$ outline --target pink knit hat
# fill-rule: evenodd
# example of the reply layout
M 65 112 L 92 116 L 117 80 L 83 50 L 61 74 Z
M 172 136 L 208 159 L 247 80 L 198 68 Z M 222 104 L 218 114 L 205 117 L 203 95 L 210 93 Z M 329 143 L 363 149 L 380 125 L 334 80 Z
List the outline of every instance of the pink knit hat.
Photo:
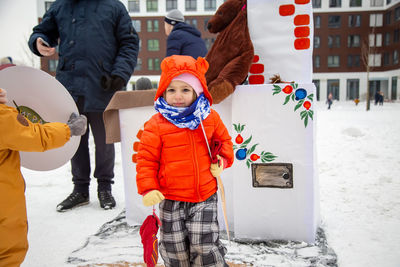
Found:
M 200 82 L 198 78 L 192 74 L 188 73 L 183 73 L 173 78 L 172 81 L 175 80 L 179 80 L 184 82 L 188 84 L 193 88 L 197 95 L 198 97 L 203 91 L 203 87 Z

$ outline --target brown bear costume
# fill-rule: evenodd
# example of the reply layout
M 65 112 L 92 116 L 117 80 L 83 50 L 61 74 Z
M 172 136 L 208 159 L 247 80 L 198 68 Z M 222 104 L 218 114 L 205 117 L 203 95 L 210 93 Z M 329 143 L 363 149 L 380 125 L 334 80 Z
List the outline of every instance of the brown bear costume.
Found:
M 206 59 L 209 63 L 209 69 L 206 74 L 206 78 L 209 91 L 213 98 L 215 104 L 219 103 L 235 91 L 235 86 L 244 82 L 246 78 L 254 56 L 254 49 L 250 37 L 247 20 L 247 0 L 228 0 L 221 5 L 209 21 L 208 26 L 208 30 L 212 33 L 218 33 L 216 40 L 210 50 L 206 55 Z

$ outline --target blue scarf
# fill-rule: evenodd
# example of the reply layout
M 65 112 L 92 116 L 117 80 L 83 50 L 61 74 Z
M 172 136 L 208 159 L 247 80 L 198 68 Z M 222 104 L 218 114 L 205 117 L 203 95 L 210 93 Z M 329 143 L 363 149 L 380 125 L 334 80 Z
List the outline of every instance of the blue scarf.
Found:
M 188 107 L 175 107 L 171 106 L 167 103 L 163 97 L 159 97 L 154 104 L 155 109 L 165 118 L 176 126 L 180 128 L 188 128 L 194 131 L 198 127 L 201 121 L 199 120 L 204 120 L 210 113 L 210 104 L 207 98 L 206 98 L 202 92 L 199 97 Z

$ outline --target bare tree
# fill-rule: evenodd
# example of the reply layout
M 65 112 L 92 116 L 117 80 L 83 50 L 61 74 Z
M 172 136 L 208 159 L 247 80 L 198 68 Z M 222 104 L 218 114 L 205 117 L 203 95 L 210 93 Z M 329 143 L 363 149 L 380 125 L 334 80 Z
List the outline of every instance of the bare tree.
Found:
M 367 76 L 367 82 L 366 103 L 366 110 L 369 111 L 370 109 L 370 97 L 371 99 L 370 90 L 369 74 L 370 74 L 371 70 L 372 72 L 375 65 L 376 47 L 376 38 L 375 31 L 376 21 L 374 21 L 374 25 L 373 25 L 370 33 L 363 39 L 361 47 L 361 57 L 363 64 L 364 64 Z

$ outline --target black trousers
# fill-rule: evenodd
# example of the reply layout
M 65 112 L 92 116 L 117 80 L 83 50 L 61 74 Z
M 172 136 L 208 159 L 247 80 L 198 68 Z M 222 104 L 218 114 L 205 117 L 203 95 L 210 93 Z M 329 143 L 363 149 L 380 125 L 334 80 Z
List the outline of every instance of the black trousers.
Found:
M 89 193 L 90 178 L 91 168 L 90 164 L 89 139 L 90 129 L 92 130 L 95 146 L 95 162 L 94 177 L 97 178 L 98 187 L 98 191 L 111 190 L 111 184 L 113 184 L 115 156 L 115 151 L 114 144 L 105 144 L 105 129 L 102 112 L 83 112 L 84 99 L 80 97 L 77 102 L 79 112 L 87 117 L 88 125 L 86 133 L 81 138 L 80 144 L 75 154 L 71 160 L 72 173 L 73 177 L 72 180 L 74 184 L 74 191 L 76 192 Z

